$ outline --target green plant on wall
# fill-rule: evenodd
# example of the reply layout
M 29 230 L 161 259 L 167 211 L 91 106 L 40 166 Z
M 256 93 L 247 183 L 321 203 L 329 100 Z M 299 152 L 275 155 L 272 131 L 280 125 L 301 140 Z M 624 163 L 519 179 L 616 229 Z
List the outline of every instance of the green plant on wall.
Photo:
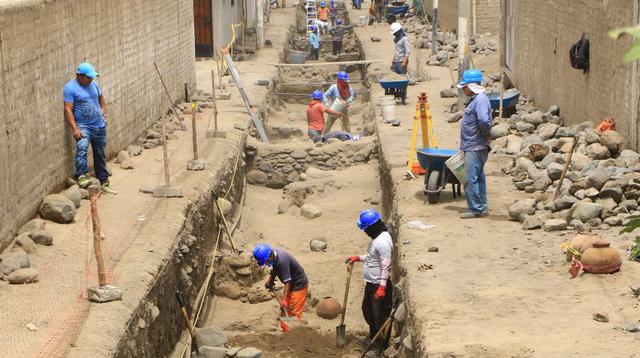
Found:
M 618 234 L 630 233 L 639 228 L 640 228 L 640 216 L 632 216 L 628 217 L 629 221 L 625 224 L 623 229 Z M 640 236 L 636 236 L 635 240 L 635 244 L 628 250 L 628 259 L 636 261 L 640 261 Z
M 629 49 L 622 59 L 626 62 L 630 62 L 640 58 L 640 26 L 633 26 L 629 27 L 616 29 L 609 31 L 609 36 L 616 40 L 625 35 L 628 35 L 634 37 L 634 42 Z

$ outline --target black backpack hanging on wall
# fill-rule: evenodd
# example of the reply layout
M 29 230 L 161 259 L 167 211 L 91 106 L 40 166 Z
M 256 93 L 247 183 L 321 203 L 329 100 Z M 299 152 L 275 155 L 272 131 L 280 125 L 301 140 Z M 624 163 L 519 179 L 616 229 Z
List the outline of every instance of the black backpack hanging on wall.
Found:
M 580 69 L 584 72 L 588 71 L 589 63 L 589 41 L 586 33 L 583 33 L 579 41 L 572 46 L 570 50 L 570 62 L 572 67 L 576 69 Z

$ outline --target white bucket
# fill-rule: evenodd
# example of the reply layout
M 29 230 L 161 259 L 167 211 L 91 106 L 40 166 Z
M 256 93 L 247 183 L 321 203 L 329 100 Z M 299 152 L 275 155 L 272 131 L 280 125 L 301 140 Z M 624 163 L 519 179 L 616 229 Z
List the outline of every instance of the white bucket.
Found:
M 359 24 L 364 26 L 368 25 L 369 20 L 369 16 L 365 15 L 361 15 L 363 16 L 359 16 Z
M 465 155 L 463 151 L 460 151 L 454 155 L 447 160 L 445 164 L 454 175 L 460 182 L 460 183 L 465 184 L 465 179 L 466 181 L 464 170 L 464 161 Z
M 386 122 L 391 122 L 396 120 L 396 116 L 395 105 L 396 104 L 394 96 L 384 96 L 379 99 L 378 104 L 381 110 L 383 119 Z
M 336 99 L 331 106 L 330 109 L 334 111 L 341 112 L 345 112 L 347 108 L 347 102 L 340 98 L 336 98 Z

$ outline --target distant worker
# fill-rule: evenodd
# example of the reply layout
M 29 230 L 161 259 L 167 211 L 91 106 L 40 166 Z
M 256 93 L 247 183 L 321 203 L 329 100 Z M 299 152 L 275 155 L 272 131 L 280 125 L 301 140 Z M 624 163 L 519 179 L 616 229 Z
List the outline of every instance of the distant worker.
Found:
M 375 7 L 375 18 L 377 22 L 377 23 L 381 23 L 382 17 L 385 15 L 382 15 L 386 12 L 385 10 L 385 6 L 386 0 L 372 0 Z
M 75 177 L 79 186 L 84 189 L 90 185 L 88 174 L 89 170 L 87 156 L 90 145 L 93 152 L 93 160 L 95 175 L 100 182 L 102 192 L 110 194 L 118 194 L 110 186 L 105 153 L 107 137 L 106 124 L 106 105 L 102 91 L 94 79 L 99 76 L 92 65 L 88 63 L 81 63 L 76 70 L 76 78 L 66 83 L 63 90 L 64 112 L 64 117 L 72 132 L 73 137 L 76 141 L 75 166 Z
M 337 18 L 337 7 L 335 3 L 335 0 L 331 0 L 329 6 L 329 14 L 330 22 L 332 29 L 335 25 L 335 21 Z
M 349 265 L 358 262 L 364 262 L 363 276 L 366 283 L 362 305 L 362 310 L 365 320 L 369 326 L 369 340 L 374 337 L 389 316 L 393 306 L 393 286 L 390 276 L 392 264 L 393 240 L 379 213 L 372 208 L 361 212 L 357 224 L 372 240 L 369 244 L 367 255 L 356 255 L 348 257 L 346 261 Z M 388 345 L 391 330 L 383 337 L 367 352 L 365 357 L 378 357 Z
M 311 94 L 311 99 L 306 110 L 308 126 L 308 130 L 307 132 L 309 137 L 312 141 L 316 142 L 321 140 L 325 125 L 324 114 L 325 112 L 331 115 L 342 118 L 343 114 L 325 107 L 322 101 L 323 97 L 323 92 L 320 90 L 316 90 Z
M 346 133 L 351 133 L 349 121 L 348 110 L 351 103 L 355 98 L 355 94 L 348 81 L 350 79 L 346 71 L 339 71 L 337 74 L 337 83 L 330 86 L 323 96 L 323 101 L 325 106 L 330 108 L 333 112 L 341 112 L 342 128 Z M 330 132 L 333 125 L 338 116 L 333 115 L 329 115 L 324 128 L 324 133 Z
M 273 290 L 276 277 L 284 284 L 284 292 L 280 300 L 280 305 L 285 309 L 288 316 L 300 319 L 303 313 L 308 289 L 308 279 L 303 268 L 296 259 L 283 249 L 273 248 L 267 244 L 257 244 L 253 251 L 253 256 L 260 268 L 268 265 L 272 269 L 265 282 L 265 288 L 269 290 Z
M 491 104 L 482 85 L 483 76 L 480 70 L 474 69 L 464 71 L 461 81 L 458 85 L 471 100 L 465 108 L 461 124 L 460 150 L 464 152 L 464 171 L 465 177 L 464 190 L 469 212 L 462 214 L 461 218 L 466 219 L 482 217 L 488 215 L 488 204 L 486 190 L 486 178 L 484 172 L 484 166 L 487 160 L 490 147 L 490 133 L 492 126 Z
M 395 48 L 394 57 L 392 61 L 392 69 L 395 73 L 400 74 L 406 74 L 408 66 L 409 58 L 411 51 L 409 42 L 406 34 L 402 27 L 398 22 L 393 22 L 390 27 L 390 32 L 394 37 Z
M 325 1 L 320 2 L 320 7 L 318 10 L 318 20 L 326 24 L 328 24 L 329 18 L 329 13 L 330 11 Z
M 318 60 L 319 58 L 319 54 L 320 44 L 318 34 L 317 35 L 318 27 L 315 25 L 311 25 L 310 28 L 311 32 L 309 34 L 310 52 L 310 56 L 312 60 Z
M 342 51 L 342 47 L 344 36 L 347 28 L 342 25 L 342 19 L 336 19 L 336 26 L 331 29 L 330 32 L 332 36 L 333 51 L 333 55 L 339 55 Z

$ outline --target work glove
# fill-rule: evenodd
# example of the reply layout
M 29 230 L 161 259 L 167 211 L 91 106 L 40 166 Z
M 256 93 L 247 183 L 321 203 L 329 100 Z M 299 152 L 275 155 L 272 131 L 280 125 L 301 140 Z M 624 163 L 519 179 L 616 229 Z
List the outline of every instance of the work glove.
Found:
M 289 308 L 289 303 L 287 299 L 286 298 L 282 298 L 280 301 L 281 306 L 285 309 L 288 310 Z
M 374 295 L 374 298 L 378 300 L 382 299 L 385 297 L 386 291 L 386 286 L 380 285 L 379 286 Z
M 345 262 L 345 263 L 352 264 L 355 262 L 357 262 L 361 261 L 359 256 L 358 255 L 355 255 L 348 257 Z

